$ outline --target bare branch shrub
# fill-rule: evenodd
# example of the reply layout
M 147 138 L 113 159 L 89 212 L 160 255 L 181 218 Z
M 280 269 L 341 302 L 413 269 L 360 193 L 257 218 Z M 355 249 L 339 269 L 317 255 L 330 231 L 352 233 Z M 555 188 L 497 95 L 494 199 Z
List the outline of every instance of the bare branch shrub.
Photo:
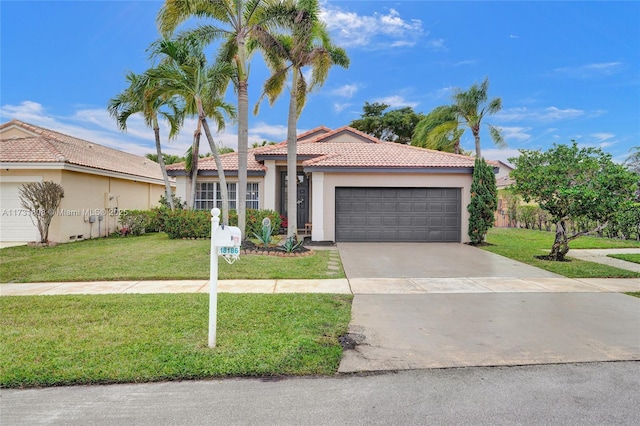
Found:
M 30 216 L 32 221 L 37 227 L 40 234 L 40 242 L 45 244 L 49 242 L 48 240 L 49 226 L 60 204 L 61 200 L 64 196 L 64 191 L 61 185 L 51 181 L 37 182 L 24 184 L 19 190 L 19 195 L 22 207 L 31 213 Z

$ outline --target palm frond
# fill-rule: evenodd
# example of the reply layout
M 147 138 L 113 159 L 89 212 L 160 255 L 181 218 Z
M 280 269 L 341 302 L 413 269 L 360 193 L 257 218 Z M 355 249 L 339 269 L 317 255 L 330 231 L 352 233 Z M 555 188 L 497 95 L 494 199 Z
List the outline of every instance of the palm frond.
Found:
M 494 142 L 499 148 L 503 148 L 507 147 L 507 144 L 502 135 L 501 130 L 500 128 L 490 125 L 488 125 L 491 137 Z

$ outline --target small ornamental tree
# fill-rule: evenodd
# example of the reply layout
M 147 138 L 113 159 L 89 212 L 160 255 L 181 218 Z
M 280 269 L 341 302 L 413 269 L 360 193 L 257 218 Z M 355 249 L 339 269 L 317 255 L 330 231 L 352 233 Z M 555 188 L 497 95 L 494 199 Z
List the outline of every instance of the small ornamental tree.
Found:
M 476 158 L 474 167 L 473 180 L 471 187 L 471 199 L 467 209 L 470 214 L 468 233 L 472 244 L 479 244 L 483 242 L 488 229 L 492 227 L 494 222 L 494 213 L 498 206 L 497 189 L 495 175 L 492 167 L 487 164 L 482 158 Z
M 637 183 L 637 176 L 622 165 L 613 162 L 610 155 L 597 148 L 579 148 L 575 142 L 571 145 L 555 145 L 546 152 L 534 150 L 521 150 L 521 157 L 508 159 L 517 167 L 510 175 L 517 181 L 513 189 L 528 202 L 534 200 L 545 211 L 549 213 L 550 218 L 556 225 L 556 236 L 550 254 L 543 257 L 549 260 L 562 261 L 569 250 L 569 242 L 583 235 L 600 231 L 621 211 L 627 210 L 633 201 Z M 588 219 L 594 224 L 592 229 L 582 230 L 571 236 L 567 235 L 567 220 Z
M 24 184 L 19 190 L 19 195 L 22 207 L 31 213 L 31 219 L 37 227 L 40 234 L 40 242 L 47 244 L 48 240 L 49 227 L 52 220 L 56 213 L 64 194 L 62 186 L 52 181 L 37 182 Z

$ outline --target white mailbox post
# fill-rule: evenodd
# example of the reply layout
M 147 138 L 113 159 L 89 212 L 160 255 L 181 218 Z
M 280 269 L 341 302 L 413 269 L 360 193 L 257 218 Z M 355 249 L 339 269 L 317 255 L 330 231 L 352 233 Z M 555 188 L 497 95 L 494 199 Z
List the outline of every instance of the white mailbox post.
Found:
M 216 347 L 217 304 L 218 261 L 218 256 L 222 255 L 228 263 L 232 263 L 239 258 L 241 241 L 241 232 L 239 228 L 223 225 L 219 227 L 220 215 L 220 209 L 216 208 L 211 210 L 212 217 L 210 267 L 210 295 L 209 318 L 208 346 L 212 348 Z

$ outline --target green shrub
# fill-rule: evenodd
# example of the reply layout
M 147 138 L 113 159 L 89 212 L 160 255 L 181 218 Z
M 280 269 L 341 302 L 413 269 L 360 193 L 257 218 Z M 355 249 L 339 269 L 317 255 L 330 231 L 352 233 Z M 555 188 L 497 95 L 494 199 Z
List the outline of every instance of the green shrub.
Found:
M 265 217 L 268 217 L 271 221 L 271 228 L 274 230 L 279 230 L 281 222 L 280 214 L 274 210 L 264 209 L 247 209 L 246 216 L 246 235 L 261 234 L 262 232 L 262 222 Z M 236 218 L 236 224 L 237 222 L 237 216 Z
M 143 210 L 124 210 L 119 216 L 120 228 L 118 233 L 123 236 L 130 235 L 139 236 L 151 230 L 150 224 L 152 220 L 153 215 L 151 211 Z
M 535 226 L 538 221 L 538 211 L 539 207 L 531 205 L 525 205 L 518 208 L 518 222 L 527 229 L 535 229 Z
M 620 238 L 628 240 L 634 239 L 635 240 L 640 240 L 640 203 L 636 203 L 628 209 L 618 212 L 614 218 L 608 225 L 604 232 L 609 238 Z
M 474 165 L 473 178 L 471 189 L 471 199 L 467 209 L 469 215 L 468 234 L 472 244 L 479 244 L 483 242 L 487 231 L 494 225 L 494 213 L 497 208 L 498 203 L 496 181 L 494 172 L 492 167 L 487 164 L 483 159 L 477 158 Z
M 209 211 L 203 210 L 176 210 L 172 212 L 169 211 L 164 222 L 164 230 L 171 239 L 186 238 L 210 238 L 211 234 L 211 215 Z
M 173 212 L 164 207 L 151 209 L 155 213 L 152 215 L 151 226 L 155 226 L 158 230 L 166 232 L 170 238 L 210 238 L 211 214 L 209 210 L 183 210 L 177 209 Z M 272 210 L 265 210 L 247 209 L 247 214 L 245 235 L 253 235 L 253 233 L 262 234 L 262 220 L 266 217 L 270 217 L 272 229 L 279 229 L 280 225 L 280 217 L 279 213 Z M 238 226 L 238 216 L 236 210 L 229 210 L 229 226 Z

